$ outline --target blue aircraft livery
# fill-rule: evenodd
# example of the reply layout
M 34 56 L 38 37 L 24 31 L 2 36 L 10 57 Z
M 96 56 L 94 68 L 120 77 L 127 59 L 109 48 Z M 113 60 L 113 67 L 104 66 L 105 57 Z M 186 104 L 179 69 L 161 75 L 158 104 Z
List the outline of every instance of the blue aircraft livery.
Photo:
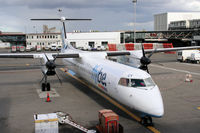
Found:
M 92 70 L 92 78 L 94 81 L 96 85 L 97 83 L 98 87 L 99 87 L 105 91 L 107 91 L 106 84 L 107 86 L 106 82 L 106 78 L 107 74 L 103 72 L 103 68 L 99 68 L 101 67 L 98 65 L 96 65 Z

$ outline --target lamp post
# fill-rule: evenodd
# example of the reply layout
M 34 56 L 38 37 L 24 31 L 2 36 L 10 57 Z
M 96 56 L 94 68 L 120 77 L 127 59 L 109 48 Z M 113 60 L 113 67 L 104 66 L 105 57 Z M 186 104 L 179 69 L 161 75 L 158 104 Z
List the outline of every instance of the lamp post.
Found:
M 136 43 L 136 31 L 135 33 L 136 29 L 136 6 L 137 0 L 132 0 L 132 1 L 134 5 L 134 43 Z

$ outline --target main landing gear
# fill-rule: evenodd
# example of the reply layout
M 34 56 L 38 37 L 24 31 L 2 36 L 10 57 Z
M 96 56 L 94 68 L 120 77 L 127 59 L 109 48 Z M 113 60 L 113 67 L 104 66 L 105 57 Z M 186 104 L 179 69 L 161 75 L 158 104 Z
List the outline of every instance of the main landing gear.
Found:
M 152 123 L 152 118 L 149 116 L 144 116 L 146 117 L 142 117 L 140 123 L 145 126 L 154 126 L 153 121 Z
M 47 77 L 48 76 L 44 75 L 45 82 L 43 84 L 42 82 L 41 89 L 43 91 L 50 91 L 51 90 L 50 83 L 47 82 Z

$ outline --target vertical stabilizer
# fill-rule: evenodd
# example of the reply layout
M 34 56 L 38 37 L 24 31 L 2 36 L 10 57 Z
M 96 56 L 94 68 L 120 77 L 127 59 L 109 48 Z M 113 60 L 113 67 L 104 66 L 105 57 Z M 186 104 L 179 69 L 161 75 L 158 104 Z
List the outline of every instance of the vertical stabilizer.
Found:
M 61 34 L 62 40 L 62 49 L 73 48 L 69 43 L 68 45 L 67 38 L 66 30 L 65 21 L 89 21 L 93 19 L 70 19 L 63 17 L 59 18 L 61 19 L 30 19 L 33 21 L 61 21 L 62 23 L 62 30 Z

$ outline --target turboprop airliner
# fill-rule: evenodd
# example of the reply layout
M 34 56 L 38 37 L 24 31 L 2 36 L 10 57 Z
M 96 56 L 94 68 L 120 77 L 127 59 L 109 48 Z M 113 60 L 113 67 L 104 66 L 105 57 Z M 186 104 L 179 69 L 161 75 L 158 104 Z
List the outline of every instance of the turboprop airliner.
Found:
M 67 39 L 65 25 L 65 21 L 86 20 L 91 20 L 89 19 L 68 19 L 62 16 L 61 19 L 31 19 L 38 21 L 61 21 L 63 25 L 62 38 L 63 47 L 60 53 L 30 53 L 8 54 L 0 54 L 0 58 L 37 58 L 41 59 L 41 70 L 44 76 L 42 80 L 45 80 L 42 84 L 42 91 L 50 91 L 50 83 L 47 82 L 47 77 L 57 75 L 58 79 L 60 80 L 56 72 L 56 67 L 55 60 L 58 58 L 62 58 L 63 62 L 67 69 L 73 71 L 77 76 L 81 77 L 86 81 L 102 91 L 114 99 L 127 106 L 131 109 L 136 110 L 140 113 L 142 118 L 140 122 L 147 125 L 152 124 L 152 117 L 162 117 L 164 114 L 164 109 L 162 97 L 159 89 L 151 77 L 148 70 L 148 66 L 151 62 L 150 58 L 153 53 L 171 51 L 181 50 L 188 49 L 200 48 L 200 46 L 186 47 L 172 48 L 152 49 L 144 50 L 142 45 L 142 50 L 128 51 L 116 51 L 90 52 L 78 50 L 74 48 L 69 44 L 67 43 Z M 133 62 L 133 67 L 118 63 L 107 59 L 108 57 L 113 56 L 124 56 L 127 55 L 139 61 Z M 146 54 L 150 54 L 147 57 Z

